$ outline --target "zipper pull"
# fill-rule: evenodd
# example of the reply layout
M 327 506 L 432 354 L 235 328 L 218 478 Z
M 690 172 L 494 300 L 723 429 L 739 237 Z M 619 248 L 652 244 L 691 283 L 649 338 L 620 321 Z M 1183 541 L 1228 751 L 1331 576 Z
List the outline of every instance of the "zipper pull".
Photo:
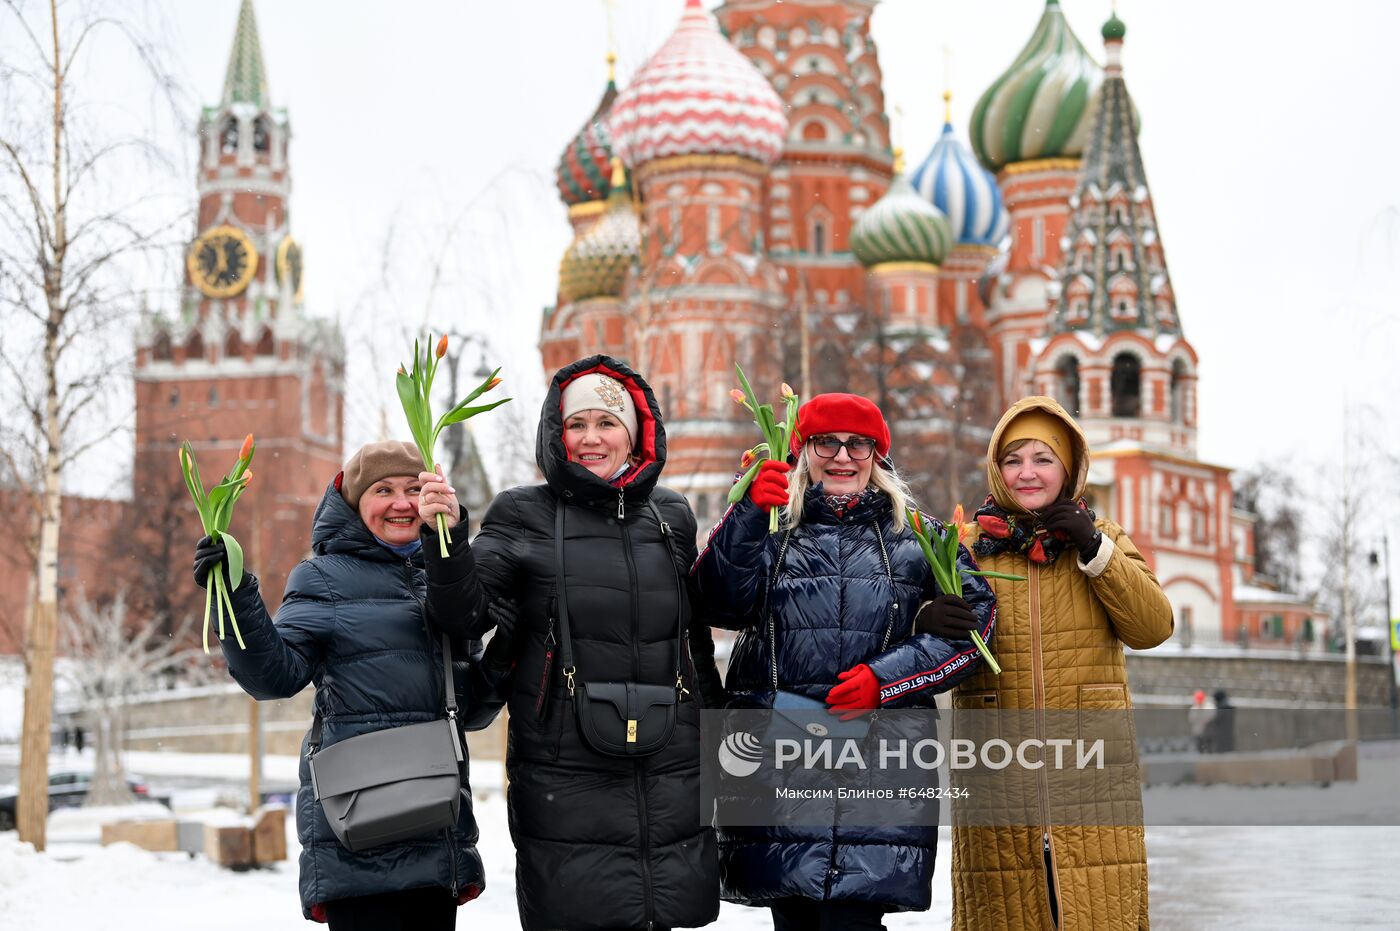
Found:
M 625 490 L 619 487 L 618 506 L 617 516 L 619 520 L 624 519 L 624 496 Z
M 690 695 L 689 690 L 684 687 L 683 682 L 682 675 L 678 672 L 676 677 L 676 681 L 675 685 L 678 693 L 678 695 Z

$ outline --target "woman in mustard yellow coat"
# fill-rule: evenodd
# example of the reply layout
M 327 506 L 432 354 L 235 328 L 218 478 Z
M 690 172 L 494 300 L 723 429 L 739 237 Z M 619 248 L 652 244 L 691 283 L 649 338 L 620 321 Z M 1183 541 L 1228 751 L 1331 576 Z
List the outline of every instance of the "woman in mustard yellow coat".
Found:
M 1122 646 L 1144 649 L 1163 643 L 1173 631 L 1172 609 L 1153 574 L 1120 525 L 1094 516 L 1081 499 L 1089 468 L 1088 444 L 1081 429 L 1056 401 L 1043 396 L 1019 400 L 1000 420 L 989 445 L 987 470 L 991 493 L 978 513 L 973 552 L 983 570 L 1026 576 L 1025 581 L 991 579 L 998 603 L 998 623 L 994 653 L 1003 670 L 999 677 L 984 668 L 954 691 L 955 737 L 963 709 L 1029 710 L 1022 718 L 1043 729 L 1049 720 L 1103 721 L 1106 716 L 1132 727 L 1122 712 L 1131 706 Z M 1148 928 L 1148 882 L 1136 753 L 1129 729 L 1124 740 L 1109 743 L 1108 776 L 1088 776 L 1093 790 L 1071 811 L 1049 768 L 1006 770 L 978 781 L 984 797 L 970 801 L 986 810 L 989 795 L 1000 808 L 991 818 L 959 818 L 955 804 L 953 837 L 953 926 L 955 930 L 1044 929 L 1111 931 Z M 932 628 L 959 624 L 956 614 L 930 612 L 922 628 L 941 636 L 957 636 L 957 631 Z

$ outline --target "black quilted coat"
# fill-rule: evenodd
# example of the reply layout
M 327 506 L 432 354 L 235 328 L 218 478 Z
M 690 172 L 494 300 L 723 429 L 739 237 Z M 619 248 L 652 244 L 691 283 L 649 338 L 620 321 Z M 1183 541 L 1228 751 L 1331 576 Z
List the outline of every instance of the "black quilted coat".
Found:
M 779 687 L 823 700 L 841 672 L 864 662 L 879 681 L 881 708 L 933 708 L 933 694 L 949 689 L 981 667 L 980 656 L 969 641 L 951 641 L 911 631 L 921 603 L 939 594 L 920 546 L 910 530 L 895 531 L 889 498 L 878 493 L 865 498 L 839 518 L 826 502 L 818 485 L 807 492 L 802 523 L 792 532 L 775 585 L 769 583 L 783 534 L 769 534 L 767 514 L 744 497 L 715 528 L 693 571 L 702 603 L 713 625 L 739 630 L 725 680 L 731 707 L 771 708 L 774 691 L 767 618 L 774 617 Z M 839 824 L 839 806 L 832 826 L 810 826 L 789 822 L 776 827 L 723 827 L 719 836 L 724 898 L 761 906 L 785 897 L 863 902 L 902 911 L 929 908 L 937 840 L 936 826 L 865 827 Z M 968 577 L 964 597 L 981 620 L 981 633 L 991 643 L 996 602 L 984 579 Z M 962 567 L 976 568 L 968 551 L 959 549 Z M 926 820 L 937 821 L 936 802 Z
M 673 684 L 675 675 L 679 577 L 682 598 L 690 599 L 686 575 L 695 554 L 696 520 L 683 496 L 656 485 L 665 460 L 665 437 L 656 401 L 643 379 L 617 360 L 595 355 L 556 373 L 544 404 L 538 433 L 537 462 L 547 483 L 510 489 L 494 499 L 470 548 L 458 543 L 445 564 L 429 555 L 430 599 L 447 616 L 456 615 L 461 633 L 477 637 L 489 626 L 484 607 L 492 599 L 518 603 L 516 630 L 496 632 L 511 639 L 516 666 L 509 706 L 509 823 L 517 854 L 517 898 L 525 929 L 603 929 L 701 926 L 717 918 L 719 886 L 714 831 L 700 819 L 700 693 L 720 694 L 708 625 L 694 624 L 682 652 L 683 696 L 673 741 L 656 755 L 629 761 L 596 754 L 581 741 L 558 659 L 555 511 L 565 508 L 564 569 L 578 680 Z M 640 463 L 614 486 L 567 460 L 562 438 L 561 389 L 574 377 L 597 371 L 619 378 L 637 405 Z M 646 500 L 650 499 L 673 534 L 669 549 Z
M 425 606 L 426 584 L 421 554 L 406 560 L 379 544 L 333 483 L 326 491 L 313 519 L 313 557 L 293 568 L 275 621 L 270 618 L 251 576 L 231 596 L 247 649 L 240 649 L 231 635 L 221 643 L 231 674 L 247 693 L 259 700 L 291 697 L 313 681 L 316 687 L 315 706 L 323 718 L 324 746 L 364 733 L 442 718 L 444 706 L 440 637 L 429 633 Z M 301 846 L 300 892 L 304 916 L 323 920 L 320 902 L 428 886 L 456 889 L 459 896 L 473 897 L 484 888 L 482 864 L 475 847 L 479 835 L 465 778 L 458 825 L 450 838 L 438 835 L 352 854 L 338 843 L 314 797 L 303 741 L 295 819 Z M 466 658 L 481 651 L 478 643 L 456 642 L 453 646 L 459 704 L 466 708 L 460 688 L 466 681 Z

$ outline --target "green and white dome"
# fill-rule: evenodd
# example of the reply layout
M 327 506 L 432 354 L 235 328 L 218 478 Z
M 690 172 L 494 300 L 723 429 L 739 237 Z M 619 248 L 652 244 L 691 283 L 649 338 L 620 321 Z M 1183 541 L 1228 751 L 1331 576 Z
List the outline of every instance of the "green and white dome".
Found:
M 916 191 L 902 171 L 895 176 L 886 194 L 861 214 L 851 234 L 851 249 L 866 267 L 895 262 L 915 262 L 940 265 L 946 257 L 953 243 L 952 227 L 945 215 Z
M 1010 163 L 1039 159 L 1080 157 L 1087 142 L 1096 102 L 1103 80 L 1103 72 L 1071 30 L 1057 0 L 1049 0 L 1032 38 L 1007 71 L 984 92 L 973 110 L 970 128 L 971 141 L 980 163 L 995 173 Z

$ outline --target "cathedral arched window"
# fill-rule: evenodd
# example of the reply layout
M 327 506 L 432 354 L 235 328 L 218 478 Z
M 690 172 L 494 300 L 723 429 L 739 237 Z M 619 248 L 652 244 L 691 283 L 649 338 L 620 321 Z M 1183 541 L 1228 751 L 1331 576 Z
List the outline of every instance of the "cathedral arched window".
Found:
M 1141 408 L 1141 362 L 1137 356 L 1129 352 L 1121 352 L 1113 358 L 1110 387 L 1112 402 L 1112 416 L 1117 417 L 1139 417 Z
M 1080 413 L 1080 380 L 1078 359 L 1072 355 L 1066 355 L 1060 359 L 1056 366 L 1056 371 L 1058 378 L 1058 400 L 1072 416 L 1078 417 Z
M 237 119 L 230 115 L 223 120 L 220 131 L 220 146 L 223 154 L 232 154 L 237 151 L 238 143 L 238 126 Z
M 152 351 L 152 356 L 155 361 L 169 361 L 172 357 L 172 344 L 168 333 L 162 330 L 157 336 L 154 343 Z
M 813 225 L 812 230 L 812 250 L 815 255 L 825 255 L 827 250 L 826 235 L 826 227 L 824 222 L 820 221 L 816 221 Z
M 1185 402 L 1186 366 L 1183 360 L 1178 358 L 1174 361 L 1171 369 L 1170 392 L 1170 404 L 1171 422 L 1178 424 L 1185 423 Z
M 266 153 L 270 148 L 270 127 L 266 116 L 260 116 L 255 119 L 253 126 L 253 144 L 255 152 Z
M 201 334 L 197 331 L 191 333 L 186 343 L 185 349 L 187 361 L 191 361 L 202 360 L 204 356 L 204 343 Z
M 265 327 L 261 333 L 255 349 L 255 354 L 261 356 L 271 356 L 275 354 L 275 345 L 273 335 L 270 329 Z
M 232 359 L 241 357 L 243 353 L 243 342 L 240 336 L 236 330 L 230 330 L 225 341 L 224 354 L 226 358 Z

